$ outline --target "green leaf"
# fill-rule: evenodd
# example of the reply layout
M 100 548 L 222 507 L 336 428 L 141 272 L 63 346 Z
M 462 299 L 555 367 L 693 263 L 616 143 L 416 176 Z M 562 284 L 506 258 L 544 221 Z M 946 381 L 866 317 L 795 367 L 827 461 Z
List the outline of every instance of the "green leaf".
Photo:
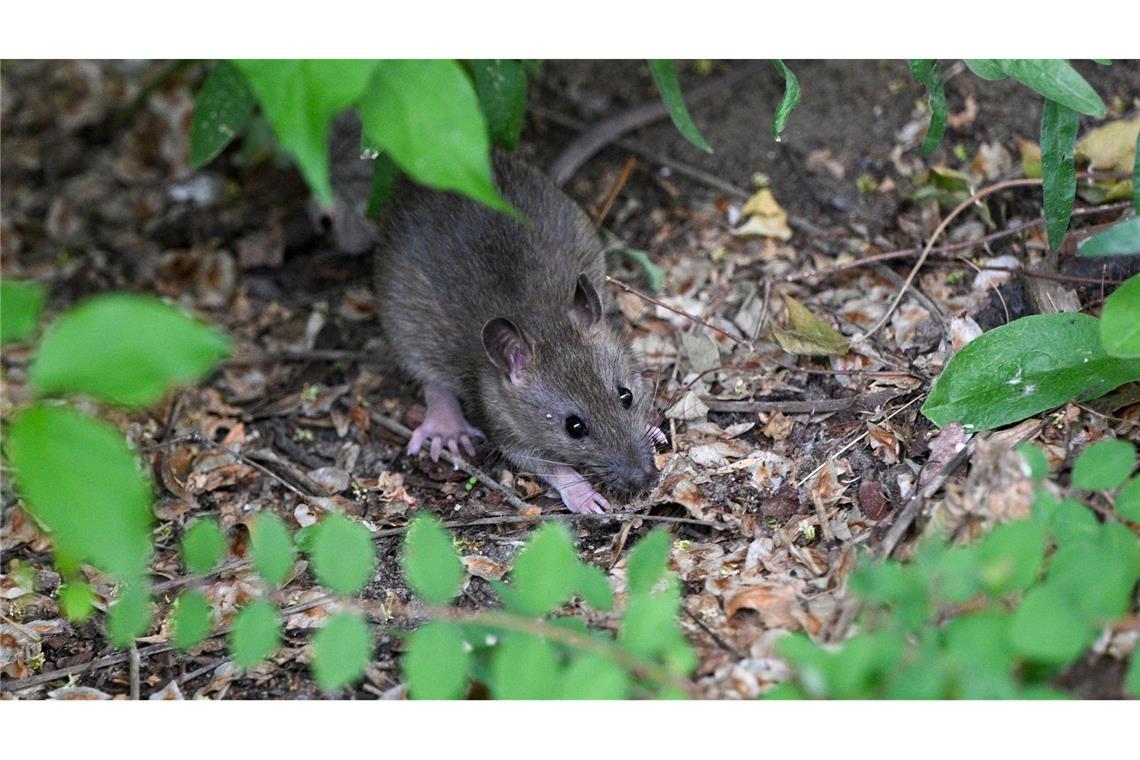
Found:
M 25 339 L 35 331 L 48 291 L 38 283 L 23 281 L 0 280 L 0 343 L 4 344 Z
M 1137 573 L 1135 564 L 1137 538 L 1121 525 L 1126 543 L 1121 541 L 1118 533 L 1101 532 L 1095 542 L 1074 544 L 1060 547 L 1052 557 L 1047 585 L 1063 590 L 1069 603 L 1088 624 L 1101 625 L 1112 621 L 1127 613 L 1131 603 L 1131 592 L 1136 583 Z
M 357 613 L 343 612 L 330 618 L 314 636 L 313 645 L 314 649 L 312 667 L 317 681 L 323 689 L 330 690 L 342 687 L 359 680 L 371 658 L 373 646 L 372 634 L 365 619 Z
M 568 668 L 563 679 L 561 699 L 574 700 L 623 700 L 630 698 L 631 688 L 628 676 L 623 668 L 607 657 L 598 654 L 584 653 L 575 659 Z
M 1010 640 L 1016 651 L 1029 658 L 1052 664 L 1065 665 L 1078 657 L 1093 638 L 1093 633 L 1070 603 L 1062 590 L 1053 585 L 1046 584 L 1032 589 L 1026 594 L 1012 619 L 1010 631 Z
M 340 594 L 350 595 L 359 592 L 372 579 L 375 550 L 370 533 L 366 527 L 339 514 L 330 514 L 317 524 L 310 553 L 314 572 L 319 582 Z
M 1127 441 L 1115 439 L 1105 439 L 1088 446 L 1079 456 L 1073 465 L 1071 483 L 1072 487 L 1085 490 L 1108 490 L 1121 485 L 1132 473 L 1136 465 L 1136 451 L 1134 445 Z
M 449 532 L 443 528 L 435 517 L 427 513 L 420 513 L 413 521 L 406 535 L 403 562 L 404 575 L 409 585 L 424 601 L 434 604 L 447 604 L 458 592 L 465 572 Z
M 358 101 L 380 63 L 370 60 L 318 60 L 239 60 L 234 62 L 248 82 L 281 144 L 294 158 L 312 192 L 324 206 L 331 205 L 333 197 L 329 174 L 328 141 L 331 122 L 338 113 Z
M 134 455 L 129 451 L 121 433 L 106 423 L 84 416 L 67 407 L 34 405 L 19 412 L 7 428 L 6 452 L 13 479 L 29 513 L 52 532 L 58 559 L 61 552 L 77 563 L 86 561 L 124 580 L 140 577 L 147 567 L 151 550 L 151 489 Z
M 678 634 L 675 623 L 680 601 L 676 584 L 670 584 L 670 589 L 666 592 L 653 595 L 637 595 L 629 598 L 626 610 L 618 631 L 618 642 L 632 653 L 645 658 L 653 658 L 669 649 Z
M 1139 641 L 1133 651 L 1128 668 L 1123 680 L 1123 687 L 1130 696 L 1135 699 L 1140 699 L 1140 643 Z
M 1082 314 L 1060 313 L 1024 317 L 985 333 L 968 344 L 952 358 L 938 378 L 922 410 L 925 416 L 941 427 L 957 420 L 969 430 L 984 430 L 1015 422 L 1075 399 L 1086 400 L 1096 398 L 1129 381 L 1140 379 L 1140 361 L 1107 357 L 1100 345 L 1098 319 Z
M 578 579 L 575 591 L 582 597 L 585 602 L 598 611 L 607 611 L 613 608 L 613 595 L 605 572 L 599 568 L 585 563 L 580 563 L 578 571 Z
M 1099 541 L 1100 533 L 1100 524 L 1093 512 L 1080 502 L 1068 497 L 1061 505 L 1055 517 L 1053 529 L 1055 541 L 1061 548 L 1072 545 L 1095 543 Z
M 980 565 L 981 561 L 979 548 L 977 544 L 966 546 L 951 546 L 941 557 L 938 564 L 938 576 L 942 595 L 945 600 L 951 603 L 961 604 L 975 597 L 982 589 L 982 579 L 980 573 Z
M 1016 449 L 1022 456 L 1026 463 L 1029 469 L 1029 475 L 1032 480 L 1036 482 L 1042 482 L 1047 476 L 1049 471 L 1049 467 L 1047 459 L 1041 448 L 1027 441 L 1017 445 Z
M 784 64 L 782 60 L 776 59 L 773 64 L 777 71 L 785 79 L 785 88 L 784 93 L 774 115 L 772 129 L 774 138 L 779 139 L 786 126 L 789 116 L 798 104 L 801 96 L 801 89 L 797 79 L 793 72 Z
M 373 162 L 373 181 L 368 205 L 367 216 L 374 219 L 379 219 L 393 191 L 402 175 L 399 168 L 386 153 L 381 152 Z
M 981 578 L 987 589 L 997 597 L 1013 591 L 1025 589 L 1037 579 L 1045 555 L 1046 543 L 1045 531 L 1039 522 L 1029 520 L 1019 520 L 998 526 L 983 538 L 980 544 L 979 553 Z
M 627 564 L 627 582 L 629 593 L 633 595 L 648 594 L 664 575 L 667 567 L 672 537 L 666 529 L 657 527 L 638 542 L 630 553 Z
M 992 81 L 996 81 L 1008 78 L 1008 74 L 1003 68 L 1000 61 L 993 59 L 966 59 L 965 62 L 974 74 L 984 79 Z
M 179 595 L 172 618 L 173 643 L 176 648 L 183 651 L 187 650 L 203 640 L 210 631 L 211 623 L 211 611 L 209 603 L 205 596 L 199 591 L 189 590 Z
M 1047 100 L 1043 111 L 1041 141 L 1042 176 L 1047 234 L 1050 247 L 1055 250 L 1061 243 L 1069 225 L 1076 186 L 1074 155 L 1076 135 L 1079 124 L 1077 112 L 1053 100 Z
M 1130 521 L 1140 523 L 1140 475 L 1133 478 L 1117 493 L 1114 508 L 1117 513 Z
M 528 700 L 559 698 L 559 667 L 557 653 L 553 645 L 542 638 L 528 634 L 513 632 L 505 637 L 494 653 L 491 665 L 491 688 L 495 699 Z
M 666 275 L 663 269 L 654 263 L 644 251 L 622 246 L 612 250 L 631 259 L 637 263 L 645 273 L 649 291 L 653 293 L 659 293 L 664 284 Z
M 1078 255 L 1083 256 L 1100 256 L 1133 255 L 1140 254 L 1140 215 L 1118 223 L 1107 229 L 1083 241 L 1079 246 Z
M 61 316 L 45 333 L 29 373 L 29 380 L 39 393 L 83 393 L 126 406 L 146 406 L 159 401 L 165 392 L 176 385 L 197 381 L 211 371 L 217 361 L 229 352 L 229 339 L 222 332 L 191 319 L 179 310 L 152 297 L 133 294 L 119 293 L 92 297 Z
M 1128 359 L 1140 358 L 1140 274 L 1131 277 L 1118 287 L 1105 301 L 1100 326 L 1100 336 L 1103 349 L 1111 356 Z
M 84 622 L 94 610 L 92 601 L 93 597 L 90 586 L 84 582 L 76 580 L 62 585 L 59 590 L 59 603 L 65 614 L 72 621 L 78 623 Z
M 138 580 L 129 583 L 122 588 L 119 599 L 108 609 L 107 630 L 112 643 L 121 648 L 127 647 L 137 638 L 146 633 L 149 628 L 151 619 L 150 606 L 150 586 L 144 581 Z
M 517 143 L 523 126 L 527 104 L 527 80 L 526 73 L 520 61 L 507 59 L 470 61 L 475 90 L 487 123 L 489 135 L 493 144 L 508 150 L 513 150 Z
M 230 650 L 234 660 L 241 668 L 250 669 L 272 654 L 279 647 L 281 636 L 281 621 L 274 605 L 267 600 L 257 599 L 242 607 L 235 617 L 229 640 Z
M 212 69 L 196 98 L 190 133 L 190 162 L 195 169 L 207 163 L 220 153 L 230 141 L 242 131 L 252 116 L 256 102 L 253 94 L 237 69 L 227 61 L 220 61 Z
M 1096 116 L 1103 116 L 1106 110 L 1103 102 L 1097 93 L 1066 59 L 966 59 L 966 65 L 978 76 L 988 80 L 999 80 L 1011 76 L 1045 97 L 1081 113 Z
M 263 580 L 273 585 L 279 585 L 285 581 L 295 562 L 295 550 L 290 532 L 281 519 L 271 512 L 263 511 L 257 516 L 250 528 L 253 566 Z
M 921 150 L 921 156 L 928 157 L 936 149 L 942 138 L 947 120 L 947 107 L 945 95 L 943 75 L 936 59 L 915 59 L 908 62 L 912 77 L 927 88 L 929 107 L 931 111 L 931 120 Z
M 402 659 L 402 669 L 408 684 L 411 699 L 459 699 L 466 692 L 471 666 L 471 655 L 460 628 L 452 623 L 440 622 L 431 622 L 415 631 L 410 638 L 407 650 Z
M 562 606 L 575 591 L 580 575 L 579 564 L 572 539 L 564 524 L 551 523 L 543 526 L 533 533 L 519 554 L 512 569 L 513 588 L 516 594 L 517 613 L 535 617 L 544 615 Z
M 518 213 L 497 193 L 492 180 L 489 140 L 485 121 L 474 89 L 460 66 L 452 60 L 386 60 L 380 62 L 359 107 L 365 135 L 386 151 L 395 163 L 414 180 L 439 189 L 457 191 L 490 207 L 510 213 Z
M 679 84 L 675 67 L 671 60 L 663 59 L 650 59 L 648 63 L 652 77 L 660 93 L 671 119 L 676 127 L 689 142 L 703 151 L 711 153 L 712 149 L 703 137 L 691 118 L 686 108 Z
M 225 538 L 216 520 L 212 519 L 199 519 L 188 528 L 182 538 L 181 547 L 182 558 L 187 568 L 192 574 L 203 575 L 209 572 L 217 563 L 225 549 Z
M 1132 195 L 1134 210 L 1140 215 L 1140 132 L 1138 132 L 1136 143 L 1134 147 L 1134 161 L 1132 179 Z

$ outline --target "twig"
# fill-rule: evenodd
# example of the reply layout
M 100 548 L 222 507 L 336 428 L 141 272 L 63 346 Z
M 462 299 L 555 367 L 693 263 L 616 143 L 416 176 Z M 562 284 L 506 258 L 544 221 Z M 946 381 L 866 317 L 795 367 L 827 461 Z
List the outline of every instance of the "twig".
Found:
M 220 363 L 224 366 L 245 366 L 275 362 L 306 362 L 311 361 L 342 362 L 354 362 L 372 364 L 384 364 L 383 360 L 375 354 L 359 351 L 335 350 L 309 350 L 307 351 L 286 351 L 264 352 L 247 355 L 234 356 Z
M 903 390 L 888 390 L 837 399 L 822 399 L 807 401 L 744 401 L 722 400 L 706 397 L 701 400 L 711 411 L 718 412 L 753 413 L 776 411 L 787 414 L 812 414 L 845 411 L 857 407 L 862 407 L 868 410 L 872 410 L 903 393 Z
M 724 336 L 737 345 L 748 346 L 747 342 L 742 340 L 696 316 L 685 311 L 671 306 L 607 274 L 606 280 L 625 291 L 653 304 L 692 321 L 693 322 Z
M 635 157 L 631 155 L 627 160 L 624 166 L 598 212 L 595 222 L 595 228 L 600 228 L 604 222 L 613 204 L 628 180 L 636 163 Z
M 140 698 L 140 681 L 139 677 L 140 665 L 140 658 L 136 642 L 132 641 L 129 647 L 128 653 L 129 657 L 128 661 L 129 667 L 129 699 L 137 702 Z

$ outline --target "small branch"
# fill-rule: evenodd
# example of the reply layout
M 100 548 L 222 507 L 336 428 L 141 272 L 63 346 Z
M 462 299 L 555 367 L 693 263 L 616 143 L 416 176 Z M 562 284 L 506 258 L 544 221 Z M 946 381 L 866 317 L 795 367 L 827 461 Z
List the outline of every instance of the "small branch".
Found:
M 748 347 L 748 343 L 742 340 L 696 316 L 685 311 L 669 305 L 607 274 L 606 280 L 617 287 L 646 301 L 692 321 L 727 338 L 735 344 Z
M 276 362 L 308 362 L 312 361 L 335 362 L 354 362 L 368 364 L 384 364 L 383 360 L 375 354 L 361 351 L 327 350 L 308 350 L 306 351 L 288 351 L 266 352 L 231 357 L 221 362 L 222 366 L 226 367 L 255 365 Z
M 128 653 L 129 675 L 129 699 L 137 702 L 140 698 L 140 679 L 139 675 L 140 667 L 140 660 L 138 648 L 136 643 L 132 641 L 129 647 Z
M 837 399 L 823 399 L 807 401 L 744 401 L 722 400 L 706 397 L 701 400 L 712 412 L 756 413 L 776 411 L 787 414 L 812 414 L 845 411 L 858 407 L 871 411 L 906 391 L 900 390 L 889 390 Z
M 600 228 L 604 222 L 613 204 L 628 180 L 636 163 L 634 156 L 630 155 L 619 175 L 604 201 L 597 215 L 595 222 L 595 229 Z

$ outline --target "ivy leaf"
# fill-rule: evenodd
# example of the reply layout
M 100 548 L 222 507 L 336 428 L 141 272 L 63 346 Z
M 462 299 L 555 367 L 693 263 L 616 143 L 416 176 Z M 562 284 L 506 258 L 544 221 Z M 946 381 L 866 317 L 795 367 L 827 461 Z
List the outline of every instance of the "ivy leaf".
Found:
M 1086 448 L 1079 456 L 1073 465 L 1071 483 L 1072 487 L 1085 490 L 1108 490 L 1121 485 L 1131 474 L 1136 465 L 1136 450 L 1133 444 L 1125 440 L 1108 439 L 1095 442 Z
M 508 59 L 470 61 L 475 90 L 487 122 L 488 132 L 492 143 L 507 150 L 513 150 L 517 144 L 524 122 L 527 104 L 527 80 L 526 73 L 520 61 Z
M 219 560 L 225 548 L 225 538 L 215 519 L 199 519 L 190 526 L 183 536 L 181 544 L 182 558 L 187 568 L 192 574 L 203 575 L 209 572 Z
M 927 88 L 931 120 L 921 150 L 921 156 L 928 157 L 936 149 L 942 138 L 947 120 L 947 105 L 945 96 L 943 75 L 937 61 L 933 59 L 915 59 L 908 62 L 912 77 Z
M 785 79 L 785 88 L 784 93 L 774 115 L 772 128 L 773 132 L 773 137 L 779 140 L 781 134 L 784 130 L 791 113 L 799 103 L 801 95 L 801 89 L 797 79 L 793 72 L 784 64 L 782 60 L 776 59 L 773 64 L 777 71 Z
M 262 579 L 273 585 L 280 585 L 287 577 L 294 564 L 295 558 L 295 551 L 289 531 L 283 522 L 273 512 L 263 511 L 257 517 L 250 528 L 253 564 L 255 569 Z
M 492 181 L 489 140 L 486 123 L 473 87 L 460 65 L 451 60 L 385 60 L 378 63 L 375 73 L 359 105 L 364 135 L 383 149 L 400 168 L 415 181 L 443 190 L 454 190 L 488 206 L 512 214 L 518 213 L 499 195 Z
M 230 649 L 235 662 L 244 669 L 251 669 L 274 652 L 280 644 L 281 630 L 281 621 L 274 605 L 267 600 L 259 599 L 251 602 L 240 609 L 235 617 L 233 627 L 229 637 Z
M 1050 247 L 1055 250 L 1060 244 L 1069 225 L 1076 188 L 1074 153 L 1077 130 L 1079 126 L 1077 112 L 1053 100 L 1047 100 L 1043 111 L 1041 141 L 1043 189 L 1047 234 Z
M 197 381 L 206 375 L 229 350 L 229 339 L 221 332 L 196 321 L 153 297 L 123 293 L 92 297 L 62 315 L 45 333 L 29 373 L 30 382 L 40 394 L 63 393 L 82 393 L 127 406 L 147 406 L 159 401 L 165 392 L 176 385 Z
M 379 64 L 371 60 L 315 60 L 239 60 L 234 62 L 249 84 L 283 148 L 293 156 L 309 187 L 322 205 L 331 206 L 333 196 L 329 174 L 329 132 L 333 118 L 360 98 Z
M 361 677 L 371 658 L 373 643 L 372 635 L 367 623 L 359 614 L 345 612 L 332 616 L 314 636 L 313 670 L 317 681 L 324 690 L 336 689 L 355 682 Z
M 252 92 L 240 73 L 232 64 L 226 61 L 220 61 L 213 67 L 196 98 L 190 133 L 190 163 L 196 169 L 215 158 L 235 136 L 241 133 L 252 116 L 256 101 Z
M 447 604 L 458 592 L 465 572 L 449 532 L 441 526 L 438 520 L 428 513 L 421 513 L 414 518 L 405 538 L 403 562 L 404 575 L 410 587 L 424 600 L 433 604 Z
M 680 88 L 675 67 L 671 60 L 663 59 L 650 59 L 648 63 L 652 77 L 660 93 L 671 119 L 676 127 L 689 142 L 703 151 L 711 153 L 712 149 L 703 137 L 688 113 Z
M 668 531 L 660 527 L 654 529 L 637 543 L 631 552 L 627 564 L 627 583 L 630 595 L 647 595 L 664 576 L 668 561 L 671 537 Z
M 969 343 L 953 357 L 936 380 L 922 411 L 926 417 L 941 427 L 957 420 L 970 430 L 984 430 L 1016 422 L 1074 399 L 1094 399 L 1129 381 L 1140 379 L 1140 360 L 1127 360 L 1106 356 L 1100 344 L 1098 319 L 1083 314 L 1061 313 L 1024 317 L 989 331 Z
M 1140 254 L 1140 215 L 1118 223 L 1103 231 L 1083 241 L 1079 246 L 1079 256 L 1098 256 L 1133 255 Z
M 348 595 L 358 593 L 372 579 L 375 552 L 370 533 L 366 527 L 339 514 L 330 514 L 317 524 L 310 553 L 314 572 L 319 582 L 338 593 Z
M 211 609 L 208 601 L 200 591 L 189 590 L 180 594 L 172 618 L 173 644 L 177 649 L 185 651 L 203 640 L 210 631 L 210 619 Z
M 23 281 L 0 280 L 0 344 L 23 340 L 32 334 L 36 328 L 47 293 L 46 289 L 38 283 Z
M 463 696 L 467 688 L 471 664 L 471 655 L 460 628 L 454 624 L 443 622 L 431 622 L 415 631 L 410 638 L 402 663 L 403 673 L 409 685 L 410 696 L 414 699 L 456 699 Z

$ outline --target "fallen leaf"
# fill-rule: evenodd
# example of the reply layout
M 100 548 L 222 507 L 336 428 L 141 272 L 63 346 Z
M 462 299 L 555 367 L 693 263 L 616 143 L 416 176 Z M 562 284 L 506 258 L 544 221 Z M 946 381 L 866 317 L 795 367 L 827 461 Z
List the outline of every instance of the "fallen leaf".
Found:
M 489 581 L 499 581 L 507 571 L 507 567 L 492 560 L 488 557 L 481 555 L 465 555 L 460 558 L 463 566 L 470 575 Z
M 816 316 L 794 297 L 783 295 L 788 317 L 788 330 L 772 327 L 771 332 L 777 343 L 789 354 L 814 356 L 821 355 L 842 355 L 848 353 L 848 342 L 840 333 Z
M 783 241 L 790 239 L 792 232 L 787 223 L 787 214 L 776 201 L 770 189 L 766 188 L 754 194 L 742 207 L 741 214 L 748 217 L 743 225 L 733 230 L 732 234 L 739 237 L 754 236 L 770 237 Z

